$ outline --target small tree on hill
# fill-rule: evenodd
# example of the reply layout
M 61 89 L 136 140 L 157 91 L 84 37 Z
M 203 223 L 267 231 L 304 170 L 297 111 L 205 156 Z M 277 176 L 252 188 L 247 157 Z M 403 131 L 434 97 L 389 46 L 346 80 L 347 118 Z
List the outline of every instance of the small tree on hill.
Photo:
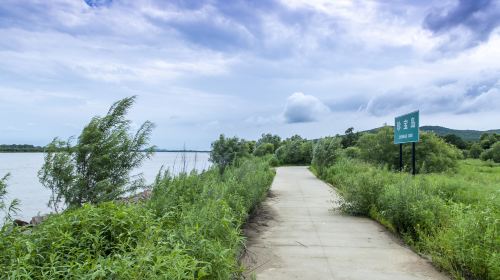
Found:
M 449 134 L 443 137 L 443 138 L 447 143 L 451 144 L 460 149 L 463 150 L 467 148 L 467 143 L 460 137 L 454 134 Z
M 358 132 L 354 133 L 354 129 L 352 126 L 345 131 L 345 134 L 342 138 L 341 142 L 343 147 L 346 148 L 350 147 L 355 146 L 360 136 L 360 133 Z
M 152 155 L 154 147 L 148 147 L 151 133 L 154 126 L 149 120 L 142 124 L 134 134 L 129 134 L 131 121 L 124 118 L 135 100 L 135 96 L 118 101 L 112 105 L 105 117 L 94 117 L 84 128 L 75 146 L 71 146 L 72 138 L 63 141 L 56 138 L 48 145 L 44 164 L 38 174 L 40 182 L 52 191 L 48 205 L 58 212 L 62 204 L 71 208 L 80 206 L 85 203 L 97 203 L 113 200 L 127 193 L 132 192 L 144 186 L 144 181 L 141 174 L 130 177 L 130 171 L 140 166 L 144 160 Z

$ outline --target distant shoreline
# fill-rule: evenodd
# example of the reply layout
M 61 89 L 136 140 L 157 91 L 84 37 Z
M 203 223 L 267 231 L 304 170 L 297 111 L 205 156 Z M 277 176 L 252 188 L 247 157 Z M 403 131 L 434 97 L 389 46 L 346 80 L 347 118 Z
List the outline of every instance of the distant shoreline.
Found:
M 190 153 L 209 153 L 212 151 L 196 150 L 156 150 L 153 152 L 158 153 L 183 153 L 181 152 Z M 43 150 L 39 151 L 0 151 L 0 155 L 2 153 L 47 153 Z

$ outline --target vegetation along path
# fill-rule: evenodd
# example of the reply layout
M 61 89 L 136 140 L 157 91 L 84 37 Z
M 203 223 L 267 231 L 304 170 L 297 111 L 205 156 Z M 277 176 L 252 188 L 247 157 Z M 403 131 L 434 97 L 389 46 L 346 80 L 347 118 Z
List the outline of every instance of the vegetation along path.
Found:
M 282 167 L 277 169 L 277 173 L 271 188 L 270 196 L 266 199 L 258 213 L 246 229 L 248 238 L 247 249 L 242 261 L 247 269 L 246 275 L 249 279 L 254 275 L 259 279 L 417 279 L 448 279 L 445 275 L 441 274 L 428 262 L 403 245 L 380 225 L 367 218 L 347 216 L 332 210 L 332 189 L 325 183 L 318 179 L 305 167 Z M 337 199 L 337 194 L 333 192 L 333 201 Z

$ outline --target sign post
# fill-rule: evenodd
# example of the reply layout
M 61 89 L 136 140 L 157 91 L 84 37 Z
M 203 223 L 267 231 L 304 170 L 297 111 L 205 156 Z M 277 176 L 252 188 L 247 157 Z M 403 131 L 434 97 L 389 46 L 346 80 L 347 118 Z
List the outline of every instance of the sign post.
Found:
M 394 144 L 400 144 L 400 161 L 399 159 L 400 167 L 401 172 L 403 168 L 402 149 L 402 145 L 405 143 L 412 143 L 412 174 L 415 175 L 416 173 L 415 145 L 415 143 L 419 141 L 419 111 L 414 112 L 399 116 L 395 118 L 394 135 Z

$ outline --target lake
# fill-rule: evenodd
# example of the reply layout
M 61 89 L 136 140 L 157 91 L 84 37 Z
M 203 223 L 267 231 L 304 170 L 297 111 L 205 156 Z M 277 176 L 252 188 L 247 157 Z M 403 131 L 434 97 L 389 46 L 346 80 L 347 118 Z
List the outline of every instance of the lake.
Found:
M 50 197 L 50 190 L 45 188 L 39 183 L 37 175 L 38 171 L 43 164 L 44 157 L 44 153 L 0 153 L 0 178 L 10 172 L 10 176 L 7 182 L 8 187 L 7 202 L 10 202 L 14 197 L 21 201 L 20 212 L 15 217 L 29 222 L 30 218 L 40 213 L 49 213 L 51 209 L 47 207 L 47 203 Z M 153 182 L 161 167 L 168 168 L 173 174 L 177 174 L 184 169 L 183 153 L 179 152 L 163 152 L 159 153 L 155 153 L 151 159 L 145 160 L 142 166 L 131 173 L 132 175 L 142 173 L 148 185 Z M 186 170 L 191 170 L 195 169 L 200 171 L 206 169 L 210 166 L 209 160 L 209 153 L 198 153 L 190 152 L 185 154 L 185 159 Z M 0 219 L 3 220 L 4 214 L 0 212 Z

